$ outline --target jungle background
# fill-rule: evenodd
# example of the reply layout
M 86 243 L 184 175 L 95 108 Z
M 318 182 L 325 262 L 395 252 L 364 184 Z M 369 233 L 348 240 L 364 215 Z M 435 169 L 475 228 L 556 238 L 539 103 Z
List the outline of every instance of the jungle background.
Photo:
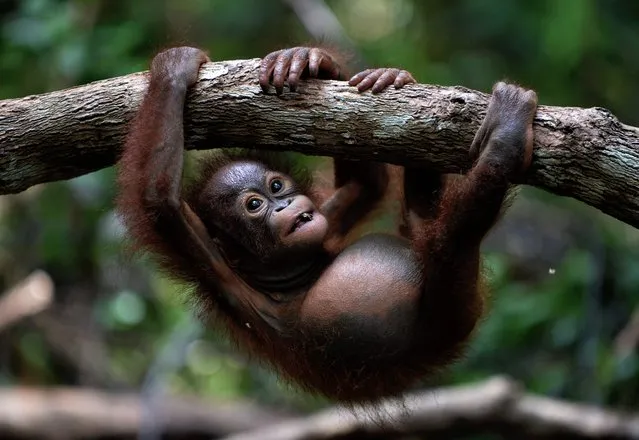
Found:
M 627 124 L 639 126 L 639 2 L 618 0 L 587 0 L 518 2 L 494 0 L 328 0 L 324 2 L 338 22 L 318 16 L 303 16 L 293 0 L 174 0 L 152 1 L 104 0 L 0 0 L 0 100 L 47 92 L 146 69 L 153 54 L 166 46 L 186 43 L 206 48 L 214 61 L 260 57 L 276 49 L 310 42 L 321 33 L 352 53 L 366 66 L 399 66 L 411 71 L 419 82 L 463 86 L 488 92 L 495 81 L 506 78 L 535 89 L 542 105 L 606 107 Z M 19 194 L 0 197 L 0 292 L 8 290 L 39 268 L 55 281 L 55 299 L 46 309 L 0 330 L 0 383 L 3 387 L 68 385 L 114 390 L 131 390 L 153 395 L 193 395 L 218 401 L 251 401 L 263 406 L 308 413 L 328 403 L 291 390 L 271 374 L 239 356 L 219 335 L 201 328 L 179 287 L 157 274 L 148 262 L 128 258 L 123 249 L 124 234 L 113 210 L 115 169 L 110 168 L 68 181 L 39 185 Z M 502 373 L 516 379 L 529 391 L 553 397 L 633 411 L 639 407 L 639 231 L 578 202 L 531 188 L 523 188 L 516 203 L 483 245 L 492 289 L 491 309 L 465 359 L 437 379 L 437 385 L 465 384 Z

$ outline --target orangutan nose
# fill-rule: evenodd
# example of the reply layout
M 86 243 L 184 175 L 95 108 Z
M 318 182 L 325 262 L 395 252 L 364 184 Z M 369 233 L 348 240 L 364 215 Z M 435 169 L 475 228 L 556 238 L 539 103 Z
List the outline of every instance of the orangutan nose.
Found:
M 292 203 L 293 199 L 287 199 L 283 200 L 279 200 L 277 205 L 275 209 L 276 212 L 280 212 L 281 211 L 287 207 Z

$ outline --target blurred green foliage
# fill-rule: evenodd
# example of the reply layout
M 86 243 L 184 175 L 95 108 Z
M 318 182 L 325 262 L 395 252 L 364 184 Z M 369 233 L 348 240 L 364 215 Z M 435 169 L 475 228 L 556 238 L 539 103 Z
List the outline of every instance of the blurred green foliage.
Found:
M 267 402 L 313 408 L 323 403 L 290 391 L 270 374 L 236 354 L 221 335 L 205 331 L 184 305 L 184 289 L 156 275 L 144 262 L 129 258 L 122 245 L 122 230 L 113 213 L 114 173 L 112 169 L 68 181 L 39 186 L 19 195 L 0 198 L 0 287 L 7 288 L 36 268 L 45 268 L 56 280 L 56 306 L 48 313 L 63 329 L 37 317 L 0 333 L 0 383 L 90 384 L 108 387 L 167 386 L 171 392 L 199 393 L 222 398 L 252 397 Z M 537 191 L 525 190 L 517 205 L 523 217 L 506 216 L 506 225 L 488 247 L 486 266 L 490 274 L 492 307 L 466 359 L 436 381 L 440 383 L 458 383 L 505 372 L 524 382 L 529 389 L 551 395 L 631 408 L 639 405 L 639 358 L 636 347 L 615 343 L 639 306 L 639 233 L 583 205 Z M 352 48 L 367 65 L 399 65 L 413 72 L 420 82 L 465 86 L 488 91 L 495 81 L 505 77 L 537 89 L 542 104 L 608 107 L 624 122 L 639 126 L 639 2 L 591 0 L 516 2 L 493 0 L 327 0 L 344 29 Z M 274 49 L 313 40 L 287 2 L 272 0 L 177 0 L 151 1 L 97 0 L 5 0 L 0 3 L 0 99 L 50 91 L 145 69 L 154 51 L 174 43 L 189 43 L 208 49 L 213 59 L 257 58 Z M 527 202 L 544 208 L 526 211 Z

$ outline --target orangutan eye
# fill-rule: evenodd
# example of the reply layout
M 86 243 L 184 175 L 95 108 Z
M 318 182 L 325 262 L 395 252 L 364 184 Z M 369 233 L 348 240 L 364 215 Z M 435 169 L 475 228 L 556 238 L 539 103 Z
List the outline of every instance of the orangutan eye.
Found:
M 270 188 L 272 193 L 276 193 L 280 191 L 283 187 L 283 185 L 282 181 L 278 179 L 273 179 L 275 180 L 271 181 Z
M 260 199 L 256 198 L 253 198 L 249 199 L 246 205 L 247 209 L 249 212 L 253 212 L 260 208 L 263 202 Z

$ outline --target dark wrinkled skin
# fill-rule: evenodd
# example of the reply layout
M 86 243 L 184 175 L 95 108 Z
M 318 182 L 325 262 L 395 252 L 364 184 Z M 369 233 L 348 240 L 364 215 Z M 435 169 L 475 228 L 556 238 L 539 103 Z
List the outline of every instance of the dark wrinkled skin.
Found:
M 536 95 L 512 84 L 496 83 L 487 114 L 469 150 L 476 164 L 464 178 L 450 178 L 428 169 L 406 167 L 393 174 L 387 164 L 334 159 L 335 183 L 334 193 L 324 198 L 291 177 L 289 168 L 277 166 L 264 156 L 247 154 L 209 163 L 196 185 L 187 194 L 180 189 L 184 154 L 183 111 L 187 90 L 196 82 L 199 66 L 209 59 L 198 49 L 181 47 L 162 52 L 152 61 L 150 87 L 131 129 L 120 165 L 118 208 L 134 240 L 140 247 L 163 257 L 160 262 L 172 275 L 194 283 L 204 316 L 224 325 L 240 347 L 271 365 L 304 388 L 344 402 L 364 402 L 399 393 L 458 358 L 482 314 L 484 302 L 479 251 L 481 241 L 497 219 L 510 185 L 526 171 L 532 156 L 532 122 L 536 109 Z M 258 82 L 265 93 L 283 94 L 285 84 L 292 93 L 304 78 L 342 79 L 343 72 L 334 55 L 323 49 L 299 47 L 267 54 L 261 65 Z M 397 235 L 369 234 L 349 242 L 346 237 L 379 203 L 390 185 L 403 188 L 402 221 Z M 396 68 L 368 69 L 348 81 L 359 92 L 379 93 L 390 86 L 400 88 L 415 82 L 409 73 Z

